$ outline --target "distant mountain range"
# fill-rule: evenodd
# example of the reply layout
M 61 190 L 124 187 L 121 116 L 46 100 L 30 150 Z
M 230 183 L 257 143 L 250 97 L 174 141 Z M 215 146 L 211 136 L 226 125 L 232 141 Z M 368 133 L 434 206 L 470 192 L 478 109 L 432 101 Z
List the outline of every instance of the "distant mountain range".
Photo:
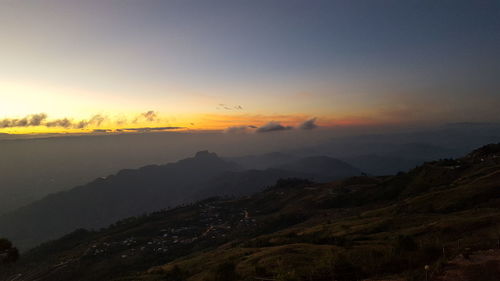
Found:
M 120 219 L 174 206 L 195 200 L 213 196 L 238 196 L 251 194 L 274 184 L 279 178 L 304 178 L 316 181 L 329 181 L 358 175 L 362 172 L 342 161 L 326 157 L 310 157 L 299 159 L 274 167 L 261 170 L 246 170 L 237 163 L 221 159 L 214 153 L 200 151 L 194 157 L 163 165 L 151 165 L 136 169 L 123 170 L 114 175 L 97 179 L 87 184 L 66 191 L 53 194 L 17 210 L 0 216 L 0 236 L 8 237 L 22 249 L 27 249 L 41 242 L 56 238 L 77 228 L 98 229 Z
M 472 281 L 497 280 L 500 273 L 500 228 L 500 144 L 485 146 L 457 159 L 445 159 L 428 162 L 409 171 L 390 176 L 375 177 L 367 175 L 321 184 L 299 179 L 278 180 L 277 184 L 253 195 L 240 198 L 211 198 L 143 216 L 124 219 L 98 231 L 79 229 L 65 236 L 37 247 L 22 255 L 18 264 L 0 271 L 0 281 L 51 281 L 55 280 L 90 281 L 104 280 L 117 281 L 151 281 L 155 280 L 178 281 L 302 280 L 321 281 L 388 280 Z M 204 151 L 193 158 L 168 165 L 169 170 L 183 173 L 191 167 L 215 164 L 214 170 L 235 167 Z M 325 164 L 343 163 L 321 156 L 281 165 L 290 168 L 320 168 Z M 133 185 L 149 186 L 148 181 L 140 184 L 140 176 L 123 178 L 122 185 L 133 178 Z M 243 177 L 262 177 L 257 171 L 242 171 Z M 245 184 L 248 179 L 237 177 L 238 171 L 230 171 L 231 176 Z M 128 171 L 124 175 L 139 174 L 142 170 Z M 233 192 L 229 183 L 227 193 Z M 144 170 L 166 168 L 161 166 Z
M 137 168 L 152 164 L 160 165 L 189 157 L 195 151 L 209 149 L 227 157 L 231 155 L 240 157 L 223 158 L 240 165 L 243 170 L 255 169 L 262 170 L 279 166 L 306 157 L 322 155 L 342 160 L 371 175 L 388 175 L 411 169 L 425 162 L 436 159 L 460 157 L 475 148 L 487 143 L 497 142 L 500 138 L 500 123 L 458 123 L 449 125 L 423 128 L 346 128 L 338 127 L 326 130 L 316 130 L 305 132 L 297 131 L 284 134 L 196 134 L 173 132 L 138 134 L 96 135 L 67 135 L 33 136 L 29 139 L 3 139 L 0 134 L 0 171 L 1 178 L 0 191 L 0 215 L 27 205 L 48 195 L 90 182 L 96 178 L 118 173 L 122 169 Z

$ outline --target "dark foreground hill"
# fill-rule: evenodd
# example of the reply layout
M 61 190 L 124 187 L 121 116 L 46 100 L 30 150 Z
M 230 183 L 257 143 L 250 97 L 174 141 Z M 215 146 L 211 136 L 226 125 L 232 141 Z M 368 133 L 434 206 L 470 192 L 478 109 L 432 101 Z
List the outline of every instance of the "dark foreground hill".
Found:
M 4 270 L 1 280 L 51 280 L 187 280 L 191 281 L 292 280 L 324 281 L 333 280 L 425 280 L 426 272 L 430 280 L 496 280 L 500 267 L 496 254 L 487 249 L 500 247 L 500 145 L 490 145 L 475 151 L 461 159 L 430 162 L 408 172 L 388 177 L 357 177 L 325 184 L 315 184 L 302 180 L 281 180 L 274 186 L 252 196 L 239 199 L 214 198 L 140 217 L 131 217 L 99 231 L 78 230 L 62 238 L 42 245 L 24 254 L 16 267 Z M 469 272 L 461 279 L 449 279 L 443 271 L 458 264 L 458 256 L 476 262 L 482 258 L 480 250 L 485 250 L 491 257 L 483 271 L 481 265 L 472 272 L 457 270 L 453 272 Z
M 239 196 L 253 193 L 275 183 L 279 178 L 300 177 L 315 179 L 338 179 L 361 174 L 360 171 L 340 161 L 327 157 L 313 167 L 320 173 L 312 173 L 304 166 L 305 173 L 298 167 L 289 170 L 281 169 L 273 169 L 245 171 L 236 164 L 219 158 L 216 154 L 203 151 L 197 153 L 195 157 L 164 165 L 151 165 L 138 169 L 123 170 L 114 175 L 98 179 L 85 185 L 67 191 L 54 194 L 10 213 L 0 216 L 0 237 L 8 237 L 19 247 L 24 250 L 50 239 L 54 239 L 78 228 L 94 229 L 104 227 L 116 221 L 130 216 L 134 216 L 216 195 L 223 196 Z

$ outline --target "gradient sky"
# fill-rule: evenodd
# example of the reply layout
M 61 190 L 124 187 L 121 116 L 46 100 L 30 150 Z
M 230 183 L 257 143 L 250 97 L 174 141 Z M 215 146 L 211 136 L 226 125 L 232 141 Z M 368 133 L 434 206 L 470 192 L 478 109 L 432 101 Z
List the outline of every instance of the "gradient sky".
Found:
M 229 126 L 251 125 L 260 127 L 271 120 L 294 126 L 314 116 L 320 126 L 399 123 L 500 122 L 498 111 L 500 105 L 500 1 L 425 1 L 383 0 L 352 1 L 238 0 L 216 1 L 207 0 L 151 1 L 146 0 L 18 1 L 0 0 L 0 121 L 20 119 L 32 114 L 47 113 L 46 122 L 67 118 L 73 122 L 85 120 L 91 125 L 84 128 L 35 126 L 16 126 L 0 130 L 7 133 L 71 131 L 141 127 L 187 127 L 191 129 L 223 129 Z M 92 122 L 92 116 L 102 116 L 102 122 Z M 154 111 L 154 118 L 143 117 L 147 111 Z

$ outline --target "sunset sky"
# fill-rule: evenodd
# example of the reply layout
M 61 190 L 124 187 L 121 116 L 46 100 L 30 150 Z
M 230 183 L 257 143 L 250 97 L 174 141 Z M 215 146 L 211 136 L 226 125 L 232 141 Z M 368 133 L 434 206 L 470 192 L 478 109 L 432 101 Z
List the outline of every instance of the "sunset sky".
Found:
M 258 130 L 269 126 L 283 129 L 310 125 L 323 127 L 380 124 L 471 122 L 500 122 L 500 1 L 408 1 L 394 0 L 372 1 L 257 0 L 197 1 L 100 0 L 20 1 L 0 0 L 0 133 L 19 133 L 123 131 L 184 130 L 224 130 L 232 126 L 235 131 Z

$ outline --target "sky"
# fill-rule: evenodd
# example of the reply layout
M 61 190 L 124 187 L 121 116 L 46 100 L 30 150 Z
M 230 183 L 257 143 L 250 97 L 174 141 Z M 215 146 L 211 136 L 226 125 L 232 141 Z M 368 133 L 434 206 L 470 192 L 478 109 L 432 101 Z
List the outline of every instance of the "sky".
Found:
M 224 130 L 228 132 L 272 132 L 323 127 L 392 124 L 435 124 L 455 122 L 499 122 L 500 92 L 500 1 L 420 0 L 341 1 L 289 0 L 171 0 L 84 0 L 50 0 L 28 1 L 0 0 L 0 133 L 95 132 L 138 132 L 172 130 Z

